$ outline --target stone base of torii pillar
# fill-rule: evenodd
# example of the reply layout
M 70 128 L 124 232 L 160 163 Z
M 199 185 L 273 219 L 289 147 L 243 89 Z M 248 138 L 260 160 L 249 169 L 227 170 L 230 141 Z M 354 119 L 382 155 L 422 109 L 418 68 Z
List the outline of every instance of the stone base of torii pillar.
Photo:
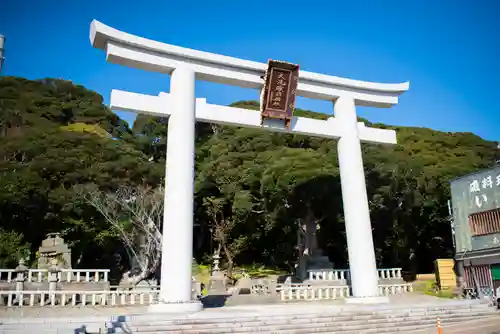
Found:
M 198 312 L 202 310 L 204 305 L 199 301 L 185 302 L 183 301 L 178 303 L 164 302 L 160 301 L 156 304 L 151 304 L 148 308 L 148 313 L 172 313 L 185 314 Z
M 345 303 L 348 304 L 365 304 L 363 305 L 370 304 L 388 304 L 390 301 L 388 296 L 373 296 L 371 297 L 349 297 L 345 298 Z

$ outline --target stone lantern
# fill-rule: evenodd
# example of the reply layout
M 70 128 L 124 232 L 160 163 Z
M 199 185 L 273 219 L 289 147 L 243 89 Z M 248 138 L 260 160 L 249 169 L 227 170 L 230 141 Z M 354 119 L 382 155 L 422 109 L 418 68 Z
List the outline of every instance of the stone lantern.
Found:
M 38 269 L 47 269 L 50 267 L 52 259 L 58 259 L 58 264 L 59 268 L 64 269 L 71 269 L 71 251 L 65 242 L 63 238 L 61 238 L 59 233 L 48 233 L 47 238 L 43 240 L 41 245 L 39 251 L 40 256 L 38 262 Z

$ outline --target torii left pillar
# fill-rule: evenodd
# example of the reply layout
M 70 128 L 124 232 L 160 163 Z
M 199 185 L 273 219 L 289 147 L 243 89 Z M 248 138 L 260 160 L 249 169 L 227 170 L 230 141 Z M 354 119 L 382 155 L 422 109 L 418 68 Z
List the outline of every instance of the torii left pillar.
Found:
M 194 170 L 195 148 L 195 109 L 196 105 L 195 90 L 195 72 L 188 68 L 181 67 L 174 70 L 171 77 L 170 91 L 172 106 L 174 111 L 168 121 L 167 147 L 165 179 L 165 203 L 162 236 L 161 280 L 159 302 L 150 306 L 152 312 L 193 312 L 201 310 L 202 304 L 192 298 L 192 266 L 193 214 Z

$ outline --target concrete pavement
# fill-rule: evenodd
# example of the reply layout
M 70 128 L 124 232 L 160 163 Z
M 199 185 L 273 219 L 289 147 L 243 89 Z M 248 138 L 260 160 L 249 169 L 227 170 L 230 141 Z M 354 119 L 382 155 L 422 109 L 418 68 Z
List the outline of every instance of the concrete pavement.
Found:
M 442 325 L 443 334 L 500 334 L 500 315 L 485 319 L 475 320 L 464 322 L 459 323 L 461 324 Z M 418 330 L 411 332 L 413 334 L 437 334 L 437 328 L 432 329 Z M 410 332 L 405 333 L 410 334 Z

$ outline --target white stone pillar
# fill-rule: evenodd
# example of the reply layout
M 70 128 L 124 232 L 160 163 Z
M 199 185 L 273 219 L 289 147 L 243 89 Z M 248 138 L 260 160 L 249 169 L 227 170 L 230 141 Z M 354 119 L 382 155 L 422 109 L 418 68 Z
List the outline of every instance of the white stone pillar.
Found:
M 378 286 L 378 280 L 371 224 L 370 219 L 364 172 L 361 147 L 358 133 L 357 118 L 354 99 L 348 97 L 340 97 L 335 101 L 334 108 L 335 118 L 340 122 L 344 132 L 338 142 L 338 153 L 342 194 L 347 239 L 350 273 L 353 297 L 379 297 Z
M 172 74 L 170 91 L 173 110 L 168 122 L 167 148 L 165 184 L 165 204 L 163 224 L 161 278 L 159 303 L 151 306 L 152 311 L 169 312 L 187 312 L 201 310 L 201 302 L 192 302 L 192 275 L 194 179 L 195 137 L 195 74 L 191 69 L 183 68 L 177 68 Z

